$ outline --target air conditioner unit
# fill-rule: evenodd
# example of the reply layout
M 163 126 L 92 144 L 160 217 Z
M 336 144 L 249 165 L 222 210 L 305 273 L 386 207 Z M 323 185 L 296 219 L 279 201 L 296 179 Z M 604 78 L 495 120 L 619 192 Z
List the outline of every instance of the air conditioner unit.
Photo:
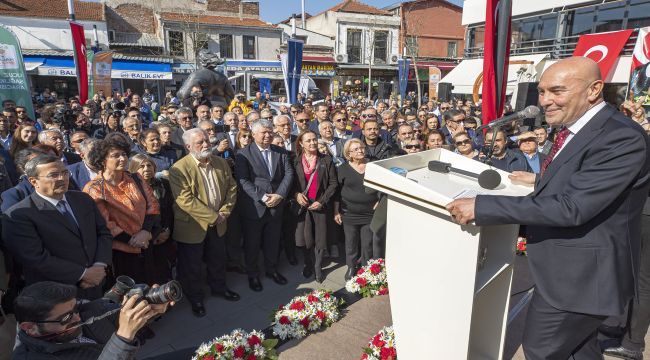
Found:
M 397 64 L 399 59 L 399 55 L 393 54 L 390 57 L 390 64 Z
M 348 61 L 348 55 L 346 54 L 336 54 L 335 59 L 336 62 L 339 63 L 347 63 Z

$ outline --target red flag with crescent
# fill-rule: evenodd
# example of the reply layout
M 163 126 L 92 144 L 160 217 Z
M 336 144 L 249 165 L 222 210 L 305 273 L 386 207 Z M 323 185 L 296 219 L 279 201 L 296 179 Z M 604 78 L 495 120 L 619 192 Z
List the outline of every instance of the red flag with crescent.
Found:
M 70 27 L 72 36 L 75 65 L 76 67 L 79 91 L 79 96 L 81 104 L 84 104 L 88 97 L 88 70 L 86 56 L 86 44 L 83 25 L 70 21 Z
M 619 31 L 581 35 L 574 52 L 572 56 L 580 56 L 587 57 L 597 62 L 601 72 L 602 78 L 605 79 L 608 75 L 625 44 L 634 30 L 623 30 Z

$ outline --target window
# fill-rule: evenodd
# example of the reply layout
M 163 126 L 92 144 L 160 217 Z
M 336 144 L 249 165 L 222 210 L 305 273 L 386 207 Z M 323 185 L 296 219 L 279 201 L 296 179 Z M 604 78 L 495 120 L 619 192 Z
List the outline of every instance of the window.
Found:
M 108 38 L 109 42 L 114 42 L 115 40 L 115 31 L 113 30 L 109 30 L 108 33 Z
M 595 26 L 595 32 L 603 32 L 621 30 L 622 28 L 625 12 L 625 2 L 616 2 L 618 3 L 613 3 L 599 6 L 598 11 L 597 18 Z M 647 18 L 647 12 L 646 15 Z
M 650 26 L 650 16 L 647 15 L 650 14 L 650 0 L 632 0 L 629 7 L 628 16 L 627 29 L 631 29 L 643 27 Z
M 169 31 L 168 34 L 170 56 L 184 57 L 185 56 L 183 36 L 183 33 L 179 31 Z
M 472 48 L 480 48 L 484 46 L 485 33 L 485 29 L 484 25 L 479 27 L 471 28 L 469 31 L 469 47 Z M 513 29 L 514 31 L 514 27 L 513 25 Z
M 220 34 L 219 37 L 220 56 L 221 58 L 232 59 L 233 57 L 233 36 L 229 34 Z
M 194 33 L 193 36 L 194 48 L 196 55 L 202 49 L 208 49 L 209 38 L 207 34 L 203 33 Z
M 357 29 L 348 29 L 347 34 L 347 45 L 346 50 L 348 57 L 348 63 L 361 63 L 361 52 L 362 48 L 361 43 L 362 34 L 361 30 Z
M 554 39 L 557 28 L 558 14 L 548 14 L 550 15 L 539 16 L 512 21 L 512 31 L 513 43 L 529 42 L 541 40 Z M 523 46 L 531 46 L 527 44 Z
M 586 7 L 588 8 L 579 9 L 575 10 L 570 17 L 569 24 L 568 28 L 569 32 L 567 35 L 578 35 L 587 34 L 592 32 L 592 27 L 595 21 L 595 12 L 593 7 Z
M 374 31 L 374 64 L 387 64 L 388 48 L 388 31 Z
M 447 57 L 452 58 L 456 58 L 457 56 L 457 42 L 455 41 L 450 41 L 448 42 L 447 53 Z
M 243 58 L 246 59 L 254 59 L 256 58 L 255 53 L 255 38 L 254 36 L 250 36 L 244 35 L 243 38 Z
M 406 39 L 406 53 L 408 57 L 417 57 L 418 55 L 418 45 L 417 38 L 413 36 L 407 36 Z

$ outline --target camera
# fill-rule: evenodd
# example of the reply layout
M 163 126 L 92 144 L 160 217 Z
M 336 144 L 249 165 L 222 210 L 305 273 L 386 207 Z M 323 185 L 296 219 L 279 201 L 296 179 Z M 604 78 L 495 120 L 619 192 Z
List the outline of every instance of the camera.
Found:
M 182 299 L 182 290 L 180 285 L 177 281 L 173 280 L 156 288 L 152 288 L 145 284 L 136 284 L 133 279 L 125 275 L 121 275 L 116 278 L 116 283 L 104 294 L 104 298 L 114 303 L 121 303 L 122 299 L 126 296 L 127 298 L 135 295 L 151 304 L 164 304 L 172 301 L 177 302 Z
M 221 133 L 230 132 L 230 126 L 228 125 L 217 125 L 215 126 L 215 130 L 217 133 Z
M 75 111 L 68 109 L 60 108 L 55 111 L 51 120 L 56 124 L 63 130 L 71 130 L 75 128 L 75 125 L 77 113 Z
M 245 100 L 245 96 L 243 95 L 240 95 L 236 96 L 236 99 L 240 102 L 244 102 Z

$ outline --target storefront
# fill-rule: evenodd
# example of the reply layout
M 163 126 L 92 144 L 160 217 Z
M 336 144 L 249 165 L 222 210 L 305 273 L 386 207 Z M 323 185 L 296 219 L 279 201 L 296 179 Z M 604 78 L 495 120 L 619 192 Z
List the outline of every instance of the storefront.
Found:
M 370 84 L 368 77 L 368 65 L 359 65 L 339 64 L 335 81 L 334 96 L 338 96 L 343 91 L 354 94 L 358 92 L 361 96 L 367 96 L 368 85 Z M 371 76 L 373 91 L 380 99 L 388 99 L 392 93 L 397 93 L 397 66 L 387 65 L 381 66 L 377 65 L 372 67 Z
M 457 66 L 458 63 L 441 61 L 417 61 L 418 74 L 422 96 L 426 93 L 430 93 L 429 86 L 429 67 L 438 67 L 441 71 L 441 78 L 445 76 Z M 417 91 L 417 81 L 415 69 L 415 66 L 411 60 L 408 78 L 407 91 Z
M 317 87 L 325 94 L 333 93 L 333 80 L 336 75 L 336 71 L 335 62 L 333 58 L 329 56 L 304 56 L 302 67 L 302 74 L 312 78 Z

